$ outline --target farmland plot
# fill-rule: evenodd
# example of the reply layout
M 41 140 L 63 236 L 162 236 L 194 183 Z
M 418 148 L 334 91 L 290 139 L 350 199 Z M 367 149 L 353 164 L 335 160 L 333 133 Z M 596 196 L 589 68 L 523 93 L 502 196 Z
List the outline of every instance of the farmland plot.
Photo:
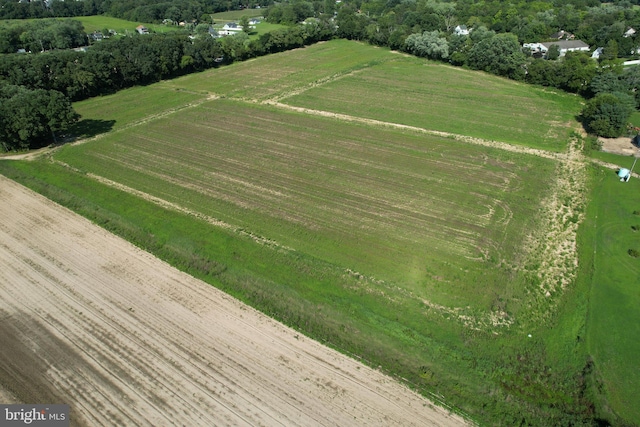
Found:
M 565 95 L 555 95 L 551 92 L 496 77 L 412 58 L 403 58 L 395 61 L 374 65 L 364 73 L 354 74 L 341 79 L 317 86 L 281 101 L 290 105 L 334 112 L 424 128 L 558 151 L 565 149 L 568 133 L 567 123 L 575 119 L 556 107 L 558 102 L 574 102 L 576 111 L 578 100 L 573 101 Z
M 254 59 L 224 67 L 186 76 L 162 83 L 167 86 L 243 99 L 262 100 L 285 95 L 319 84 L 367 67 L 376 63 L 398 59 L 397 55 L 391 54 L 388 50 L 372 48 L 364 44 L 341 40 L 337 40 L 329 43 L 319 43 L 312 46 Z
M 97 143 L 61 151 L 56 158 L 78 169 L 95 174 L 279 242 L 285 246 L 401 286 L 418 296 L 435 302 L 488 309 L 494 294 L 503 292 L 508 277 L 524 256 L 520 246 L 527 229 L 534 226 L 538 203 L 547 188 L 546 178 L 553 169 L 553 162 L 532 156 L 517 155 L 420 134 L 344 123 L 271 108 L 218 99 L 105 139 Z M 464 279 L 455 271 L 462 266 L 467 273 Z
M 0 165 L 0 169 L 196 276 L 308 334 L 393 373 L 439 401 L 450 402 L 488 424 L 570 425 L 590 411 L 581 337 L 585 305 L 563 307 L 563 291 L 573 280 L 577 267 L 575 232 L 585 196 L 581 191 L 583 165 L 576 143 L 562 153 L 564 123 L 575 111 L 574 99 L 466 71 L 470 85 L 451 77 L 452 70 L 358 43 L 334 41 L 153 85 L 157 93 L 191 94 L 196 98 L 182 103 L 159 98 L 147 117 L 130 95 L 118 108 L 123 126 L 86 144 L 64 146 L 42 161 Z M 531 114 L 506 117 L 505 104 L 519 105 Z M 469 103 L 473 108 L 447 106 L 444 93 L 454 91 L 459 104 Z M 492 89 L 492 103 L 482 104 L 483 88 Z M 324 86 L 342 89 L 347 95 L 321 90 Z M 126 111 L 130 108 L 138 118 L 129 121 Z M 405 109 L 407 99 L 416 110 Z M 118 93 L 109 101 L 118 104 Z M 349 78 L 354 85 L 340 85 Z
M 4 178 L 0 178 L 0 213 L 5 220 L 0 225 L 0 286 L 3 296 L 0 302 L 0 395 L 7 401 L 31 403 L 54 402 L 71 404 L 71 425 L 364 425 L 466 425 L 461 418 L 449 414 L 384 375 L 315 342 L 257 312 L 208 285 L 182 273 L 80 217 Z
M 144 120 L 148 120 L 173 112 L 177 109 L 184 108 L 205 98 L 206 95 L 167 88 L 159 85 L 154 85 L 146 87 L 136 87 L 123 90 L 115 94 L 98 97 L 74 103 L 74 108 L 81 116 L 81 121 L 75 126 L 83 126 L 83 120 L 109 122 L 112 130 L 120 130 Z

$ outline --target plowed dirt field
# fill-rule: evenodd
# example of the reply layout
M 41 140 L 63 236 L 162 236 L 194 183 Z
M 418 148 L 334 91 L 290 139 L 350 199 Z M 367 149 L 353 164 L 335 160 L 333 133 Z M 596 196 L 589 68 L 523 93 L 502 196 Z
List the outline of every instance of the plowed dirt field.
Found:
M 46 403 L 70 403 L 72 425 L 152 425 L 156 426 L 283 425 L 386 425 L 456 426 L 465 424 L 463 420 L 437 407 L 390 378 L 295 332 L 206 284 L 187 275 L 69 211 L 11 181 L 0 176 L 0 399 L 5 402 Z

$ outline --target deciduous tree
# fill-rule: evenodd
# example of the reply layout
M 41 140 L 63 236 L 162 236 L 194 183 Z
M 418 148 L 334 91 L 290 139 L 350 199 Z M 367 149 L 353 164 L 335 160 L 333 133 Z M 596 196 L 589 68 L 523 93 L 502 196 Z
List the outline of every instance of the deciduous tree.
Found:
M 588 101 L 582 112 L 582 117 L 585 127 L 589 132 L 599 136 L 608 137 L 617 137 L 623 134 L 625 130 L 630 116 L 633 110 L 634 101 L 632 97 L 628 95 L 619 93 L 602 93 Z

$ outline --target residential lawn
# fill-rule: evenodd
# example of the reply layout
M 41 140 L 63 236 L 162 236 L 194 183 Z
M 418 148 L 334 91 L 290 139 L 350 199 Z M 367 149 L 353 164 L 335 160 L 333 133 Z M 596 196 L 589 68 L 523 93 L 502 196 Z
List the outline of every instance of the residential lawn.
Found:
M 637 391 L 640 384 L 640 371 L 637 367 L 638 354 L 640 354 L 640 263 L 640 257 L 629 256 L 630 249 L 640 252 L 640 181 L 634 178 L 625 184 L 619 181 L 614 171 L 599 168 L 593 195 L 590 224 L 594 231 L 593 251 L 595 262 L 593 275 L 587 333 L 589 350 L 592 355 L 610 407 L 630 425 L 640 425 L 640 396 Z
M 633 125 L 633 126 L 640 127 L 640 112 L 636 111 L 631 115 L 629 122 Z
M 251 39 L 257 39 L 262 35 L 278 29 L 289 28 L 285 25 L 269 23 L 263 20 L 263 21 L 256 25 L 256 29 L 251 31 L 250 36 Z
M 571 128 L 575 126 L 575 115 L 580 110 L 578 97 L 542 89 L 496 77 L 414 58 L 404 58 L 375 65 L 363 72 L 352 74 L 294 95 L 283 101 L 290 105 L 334 112 L 441 131 L 557 151 L 563 150 Z
M 101 31 L 104 29 L 113 29 L 120 35 L 124 35 L 128 33 L 134 33 L 139 25 L 143 25 L 148 28 L 151 32 L 156 32 L 160 33 L 164 32 L 181 30 L 183 28 L 176 26 L 170 26 L 159 24 L 154 24 L 130 21 L 98 14 L 97 16 L 85 16 L 71 18 L 82 22 L 86 32 L 89 33 L 95 31 Z

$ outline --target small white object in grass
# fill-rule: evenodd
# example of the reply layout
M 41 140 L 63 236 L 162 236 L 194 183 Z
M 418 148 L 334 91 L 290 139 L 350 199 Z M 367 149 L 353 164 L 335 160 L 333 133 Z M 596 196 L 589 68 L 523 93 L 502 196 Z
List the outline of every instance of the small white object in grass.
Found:
M 530 338 L 533 336 L 530 334 L 528 334 L 528 337 Z

